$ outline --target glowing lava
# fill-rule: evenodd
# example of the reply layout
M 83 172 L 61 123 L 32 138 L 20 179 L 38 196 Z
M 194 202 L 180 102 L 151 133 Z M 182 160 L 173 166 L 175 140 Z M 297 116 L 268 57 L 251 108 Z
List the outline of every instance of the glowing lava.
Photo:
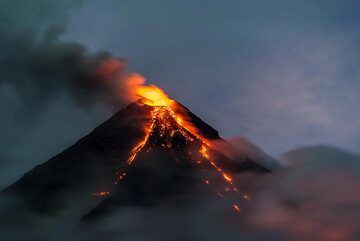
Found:
M 174 101 L 170 99 L 164 91 L 157 87 L 153 85 L 141 85 L 143 86 L 138 86 L 135 91 L 137 96 L 141 98 L 145 104 L 146 104 L 150 106 L 165 106 L 167 107 L 172 105 Z
M 146 134 L 143 140 L 132 149 L 129 159 L 127 161 L 128 164 L 131 164 L 133 162 L 137 155 L 143 148 L 147 143 L 149 138 L 154 132 L 155 128 L 159 136 L 162 137 L 168 135 L 172 138 L 175 134 L 179 134 L 189 141 L 193 141 L 195 139 L 191 135 L 185 128 L 181 128 L 181 122 L 182 124 L 181 118 L 177 116 L 172 108 L 168 106 L 155 106 L 151 112 L 150 117 L 150 123 L 148 129 L 146 130 Z M 164 147 L 171 148 L 172 146 L 171 139 L 165 138 L 165 143 L 160 143 Z M 174 123 L 176 123 L 176 127 L 174 127 Z
M 183 119 L 175 110 L 176 102 L 169 98 L 165 92 L 159 88 L 153 85 L 144 85 L 136 87 L 136 95 L 141 99 L 142 103 L 152 107 L 148 122 L 145 128 L 145 135 L 141 141 L 131 150 L 127 163 L 129 166 L 133 164 L 137 156 L 145 147 L 147 152 L 153 145 L 148 141 L 152 135 L 157 135 L 157 140 L 163 140 L 159 143 L 163 148 L 167 148 L 172 152 L 173 145 L 172 138 L 175 136 L 181 136 L 188 143 L 196 141 L 201 145 L 198 151 L 200 158 L 197 156 L 190 157 L 197 164 L 204 168 L 202 161 L 205 160 L 217 171 L 224 181 L 226 185 L 224 191 L 238 193 L 238 189 L 233 183 L 233 179 L 231 175 L 223 171 L 210 156 L 208 150 L 211 146 L 210 142 L 200 134 L 194 126 Z M 117 184 L 126 176 L 126 172 L 122 172 L 121 174 L 118 174 L 115 184 Z M 231 206 L 238 212 L 240 212 L 240 207 L 235 203 Z M 225 199 L 227 198 L 222 192 L 216 191 L 217 195 Z M 210 185 L 209 181 L 205 180 L 206 185 Z
M 183 121 L 181 116 L 176 113 L 173 106 L 175 102 L 169 98 L 161 89 L 153 85 L 142 86 L 137 89 L 137 95 L 142 98 L 144 104 L 153 106 L 150 116 L 150 123 L 145 136 L 142 141 L 133 148 L 127 163 L 130 164 L 134 161 L 137 155 L 144 147 L 147 143 L 150 136 L 154 131 L 155 127 L 161 138 L 169 132 L 172 138 L 176 133 L 180 133 L 186 140 L 190 142 L 194 140 L 193 136 L 199 140 L 202 144 L 199 152 L 223 177 L 226 182 L 232 184 L 232 177 L 226 173 L 212 160 L 207 152 L 208 141 L 207 141 L 191 128 Z M 165 145 L 167 148 L 171 148 L 171 139 L 167 139 Z M 174 121 L 177 125 L 173 125 Z
M 170 99 L 164 91 L 153 85 L 138 85 L 132 90 L 137 98 L 139 98 L 142 104 L 149 106 L 151 110 L 145 128 L 145 135 L 132 149 L 127 160 L 128 168 L 134 163 L 138 154 L 143 150 L 148 151 L 156 145 L 168 149 L 173 155 L 173 151 L 176 147 L 173 140 L 179 138 L 183 140 L 187 143 L 194 143 L 197 148 L 196 152 L 189 151 L 189 159 L 206 171 L 211 168 L 217 172 L 224 182 L 225 186 L 223 190 L 215 190 L 217 195 L 224 199 L 230 199 L 230 193 L 239 194 L 238 189 L 233 182 L 233 177 L 220 168 L 214 159 L 212 159 L 208 150 L 212 148 L 211 142 L 199 133 L 198 129 L 180 115 L 176 110 L 177 104 L 174 100 Z M 127 171 L 117 172 L 116 185 L 126 177 Z M 93 196 L 102 197 L 110 193 L 106 191 L 92 193 Z M 241 210 L 237 203 L 233 201 L 232 206 L 235 211 L 240 212 Z M 250 200 L 247 194 L 241 196 L 246 200 Z M 205 179 L 205 184 L 211 187 L 209 180 Z

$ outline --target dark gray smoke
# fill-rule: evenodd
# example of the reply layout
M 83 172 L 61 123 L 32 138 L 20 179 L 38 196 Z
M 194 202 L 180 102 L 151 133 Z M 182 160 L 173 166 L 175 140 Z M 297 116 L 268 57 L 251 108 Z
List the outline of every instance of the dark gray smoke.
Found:
M 78 43 L 61 41 L 59 37 L 66 30 L 66 17 L 71 10 L 79 5 L 80 1 L 58 1 L 48 0 L 36 1 L 32 0 L 24 2 L 20 1 L 5 0 L 1 2 L 0 9 L 0 88 L 5 88 L 11 89 L 18 99 L 17 114 L 20 119 L 26 118 L 29 123 L 29 116 L 36 116 L 43 111 L 50 102 L 62 95 L 69 95 L 76 105 L 91 106 L 98 102 L 119 106 L 125 101 L 121 97 L 121 87 L 118 82 L 125 67 L 125 61 L 115 58 L 109 52 L 90 53 L 84 45 Z
M 14 181 L 23 173 L 67 146 L 98 124 L 114 109 L 118 110 L 126 104 L 128 96 L 126 92 L 128 81 L 124 60 L 115 57 L 105 51 L 93 53 L 80 43 L 62 41 L 61 36 L 66 30 L 68 16 L 82 5 L 83 1 L 73 0 L 60 1 L 54 0 L 31 0 L 27 1 L 13 0 L 0 1 L 0 108 L 1 112 L 0 129 L 2 137 L 0 141 L 0 189 Z

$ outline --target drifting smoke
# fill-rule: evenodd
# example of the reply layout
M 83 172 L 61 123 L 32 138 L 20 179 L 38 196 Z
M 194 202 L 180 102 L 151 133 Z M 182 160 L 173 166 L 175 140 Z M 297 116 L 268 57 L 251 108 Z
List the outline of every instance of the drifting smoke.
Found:
M 83 1 L 77 0 L 58 1 L 54 0 L 2 0 L 0 4 L 0 106 L 1 113 L 0 128 L 2 136 L 0 143 L 0 187 L 2 188 L 14 181 L 25 171 L 41 161 L 45 160 L 72 142 L 95 126 L 115 109 L 119 110 L 128 102 L 133 100 L 128 90 L 131 85 L 144 82 L 143 77 L 126 72 L 126 63 L 123 59 L 115 57 L 107 51 L 92 52 L 81 43 L 65 41 L 61 39 L 62 35 L 66 30 L 68 17 L 71 13 L 81 7 Z
M 51 28 L 45 35 L 43 40 L 29 47 L 29 49 L 25 50 L 27 55 L 13 61 L 7 60 L 7 63 L 0 63 L 6 66 L 3 70 L 1 75 L 6 78 L 2 78 L 0 84 L 13 86 L 20 97 L 24 105 L 37 105 L 37 110 L 41 110 L 41 107 L 63 93 L 69 95 L 76 104 L 84 106 L 90 106 L 98 102 L 103 102 L 111 106 L 120 107 L 132 99 L 127 91 L 131 85 L 144 83 L 144 81 L 140 76 L 126 72 L 126 62 L 121 59 L 115 58 L 110 54 L 106 52 L 97 53 L 92 55 L 88 54 L 85 47 L 76 43 L 68 43 L 58 40 L 58 36 L 61 32 L 54 33 L 55 29 Z M 6 76 L 7 73 L 11 73 L 11 76 Z M 25 78 L 29 80 L 25 82 Z
M 20 120 L 24 114 L 28 122 L 30 117 L 36 117 L 53 101 L 63 95 L 69 96 L 76 105 L 90 107 L 98 103 L 104 103 L 117 109 L 132 100 L 129 94 L 126 90 L 134 84 L 141 84 L 145 81 L 139 76 L 126 72 L 126 63 L 123 59 L 112 56 L 109 52 L 104 51 L 96 53 L 90 53 L 84 45 L 78 43 L 62 41 L 60 37 L 66 29 L 66 19 L 69 12 L 79 5 L 78 1 L 67 1 L 63 2 L 53 1 L 29 1 L 25 2 L 5 0 L 0 7 L 0 31 L 1 35 L 0 44 L 0 89 L 4 88 L 19 99 L 16 112 Z M 33 10 L 28 10 L 26 6 L 34 6 Z M 30 114 L 29 109 L 33 110 Z

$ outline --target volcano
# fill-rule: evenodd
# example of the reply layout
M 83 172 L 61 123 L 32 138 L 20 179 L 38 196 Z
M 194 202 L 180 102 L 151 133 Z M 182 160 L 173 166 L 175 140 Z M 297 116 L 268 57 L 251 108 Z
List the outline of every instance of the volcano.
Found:
M 247 195 L 241 192 L 233 181 L 235 174 L 248 171 L 259 173 L 266 173 L 270 171 L 256 162 L 246 157 L 246 152 L 242 161 L 235 161 L 230 159 L 212 145 L 213 141 L 226 142 L 219 137 L 218 132 L 181 104 L 162 96 L 162 92 L 152 88 L 150 91 L 140 90 L 142 94 L 140 100 L 133 103 L 118 112 L 106 121 L 66 150 L 28 172 L 19 180 L 1 192 L 2 196 L 6 195 L 15 197 L 17 201 L 11 207 L 21 213 L 26 212 L 48 217 L 78 217 L 84 220 L 93 220 L 104 216 L 114 208 L 125 206 L 154 206 L 169 198 L 176 198 L 187 193 L 200 183 L 213 190 L 215 195 L 233 200 L 231 204 L 235 211 L 240 211 L 239 205 L 234 196 L 247 199 Z M 210 186 L 215 182 L 222 184 L 215 187 Z

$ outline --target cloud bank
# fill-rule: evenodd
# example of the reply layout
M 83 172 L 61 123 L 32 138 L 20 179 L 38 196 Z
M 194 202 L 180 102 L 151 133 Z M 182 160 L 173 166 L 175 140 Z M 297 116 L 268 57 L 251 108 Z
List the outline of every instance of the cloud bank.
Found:
M 132 205 L 114 209 L 112 214 L 98 222 L 81 224 L 73 221 L 61 222 L 54 220 L 42 220 L 35 217 L 29 229 L 22 229 L 20 233 L 17 226 L 12 226 L 10 220 L 1 231 L 2 235 L 9 240 L 23 240 L 25 234 L 28 240 L 83 240 L 96 240 L 100 239 L 113 240 L 123 239 L 128 240 L 228 240 L 276 240 L 285 241 L 290 240 L 323 241 L 356 241 L 360 232 L 359 226 L 360 194 L 357 186 L 360 175 L 360 156 L 330 146 L 314 146 L 299 149 L 286 153 L 284 157 L 288 164 L 273 174 L 265 176 L 239 175 L 236 180 L 243 191 L 250 193 L 252 201 L 243 203 L 241 214 L 233 212 L 222 199 L 196 188 L 182 197 L 174 196 L 168 199 L 164 198 L 158 205 L 152 206 Z

